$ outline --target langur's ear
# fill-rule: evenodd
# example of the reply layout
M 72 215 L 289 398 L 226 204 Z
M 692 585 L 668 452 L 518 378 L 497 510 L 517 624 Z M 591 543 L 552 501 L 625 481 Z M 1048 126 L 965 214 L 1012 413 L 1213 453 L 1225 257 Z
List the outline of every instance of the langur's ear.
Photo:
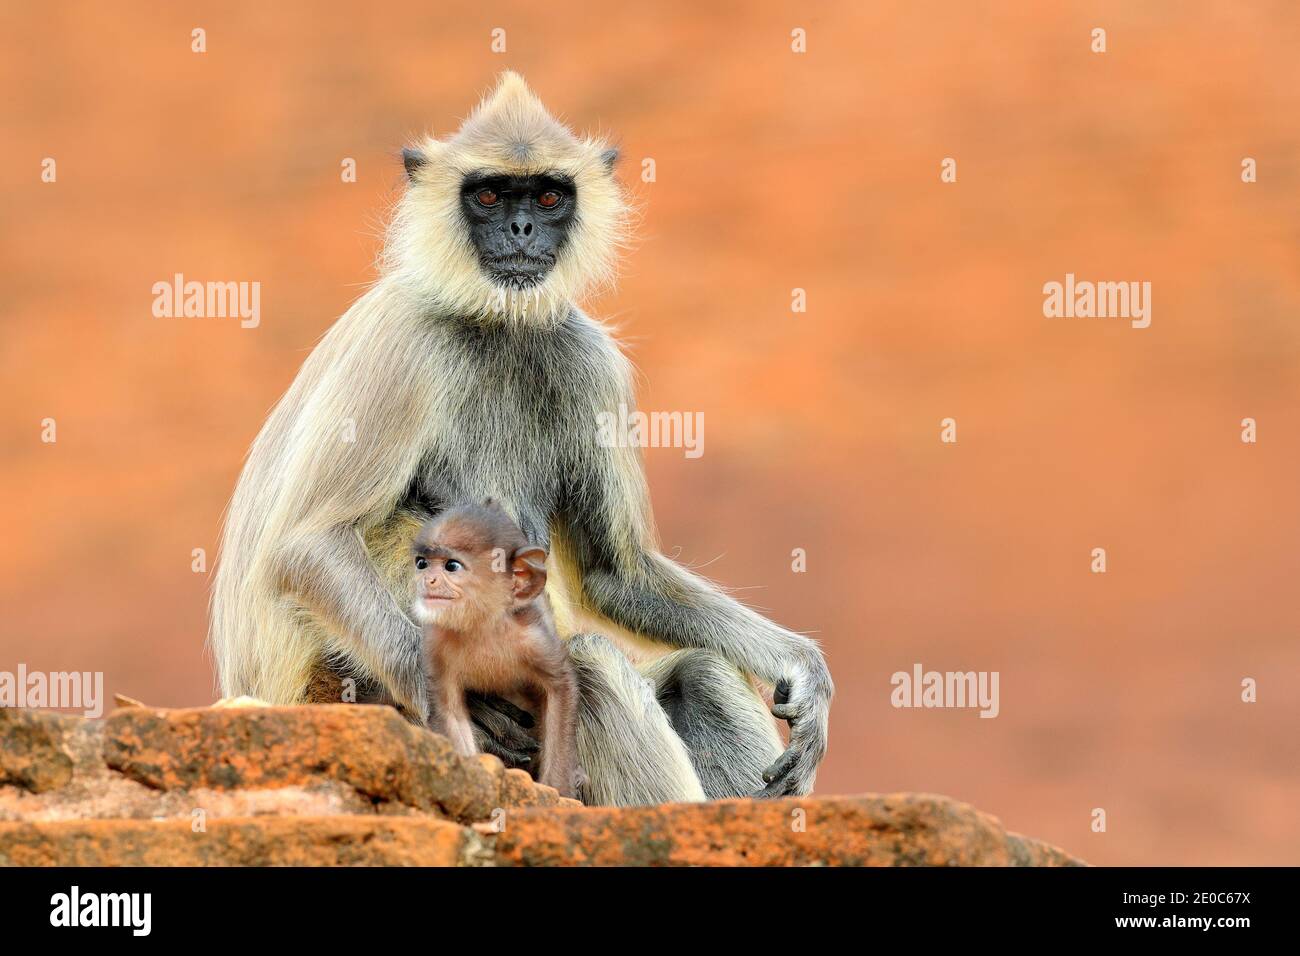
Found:
M 526 545 L 515 550 L 511 556 L 512 585 L 514 598 L 519 601 L 527 601 L 536 597 L 544 589 L 547 579 L 546 563 L 547 552 L 538 546 Z
M 409 180 L 413 181 L 417 170 L 428 162 L 428 157 L 419 149 L 408 147 L 403 147 L 402 152 L 403 164 Z
M 604 150 L 601 154 L 601 159 L 607 171 L 612 171 L 621 154 L 617 148 L 611 147 Z

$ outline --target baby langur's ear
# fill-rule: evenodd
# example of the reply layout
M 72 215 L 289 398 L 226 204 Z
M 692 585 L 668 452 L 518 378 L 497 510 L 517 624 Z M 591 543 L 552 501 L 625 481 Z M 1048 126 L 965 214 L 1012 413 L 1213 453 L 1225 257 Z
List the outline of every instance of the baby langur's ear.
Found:
M 619 159 L 620 153 L 619 149 L 611 147 L 604 150 L 601 154 L 601 159 L 607 171 L 611 171 Z
M 521 602 L 531 600 L 541 593 L 546 584 L 547 574 L 545 563 L 548 554 L 544 549 L 530 544 L 515 550 L 511 556 L 512 585 L 514 599 Z

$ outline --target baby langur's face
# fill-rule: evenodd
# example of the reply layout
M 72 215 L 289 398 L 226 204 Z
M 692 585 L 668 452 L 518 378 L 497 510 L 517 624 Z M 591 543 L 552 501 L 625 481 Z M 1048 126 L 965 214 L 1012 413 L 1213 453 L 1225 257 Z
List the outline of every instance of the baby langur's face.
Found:
M 418 547 L 413 559 L 414 566 L 412 615 L 419 623 L 426 626 L 433 625 L 455 629 L 469 628 L 482 621 L 493 611 L 501 611 L 507 599 L 507 576 L 493 572 L 491 556 L 448 548 L 435 541 Z
M 412 548 L 412 616 L 422 625 L 458 631 L 474 631 L 512 612 L 519 612 L 539 598 L 546 584 L 546 550 L 528 543 L 516 524 L 497 505 L 459 506 L 428 523 L 417 535 Z

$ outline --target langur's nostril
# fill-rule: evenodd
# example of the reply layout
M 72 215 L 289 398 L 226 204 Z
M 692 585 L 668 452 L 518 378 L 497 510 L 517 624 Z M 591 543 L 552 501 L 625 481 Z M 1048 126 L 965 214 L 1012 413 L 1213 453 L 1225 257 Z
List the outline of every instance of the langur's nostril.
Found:
M 532 223 L 527 223 L 524 228 L 524 235 L 529 236 L 533 230 L 533 226 Z
M 511 229 L 513 235 L 518 235 L 520 231 L 519 224 L 511 222 Z

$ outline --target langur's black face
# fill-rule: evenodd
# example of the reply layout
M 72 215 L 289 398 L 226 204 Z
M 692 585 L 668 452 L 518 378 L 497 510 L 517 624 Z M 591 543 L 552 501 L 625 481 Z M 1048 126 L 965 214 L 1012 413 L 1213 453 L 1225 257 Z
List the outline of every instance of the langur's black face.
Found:
M 523 290 L 540 283 L 555 264 L 564 244 L 576 210 L 576 195 L 573 183 L 565 177 L 554 175 L 530 175 L 524 176 L 483 173 L 467 176 L 462 186 L 461 199 L 481 267 L 492 280 L 506 288 Z

